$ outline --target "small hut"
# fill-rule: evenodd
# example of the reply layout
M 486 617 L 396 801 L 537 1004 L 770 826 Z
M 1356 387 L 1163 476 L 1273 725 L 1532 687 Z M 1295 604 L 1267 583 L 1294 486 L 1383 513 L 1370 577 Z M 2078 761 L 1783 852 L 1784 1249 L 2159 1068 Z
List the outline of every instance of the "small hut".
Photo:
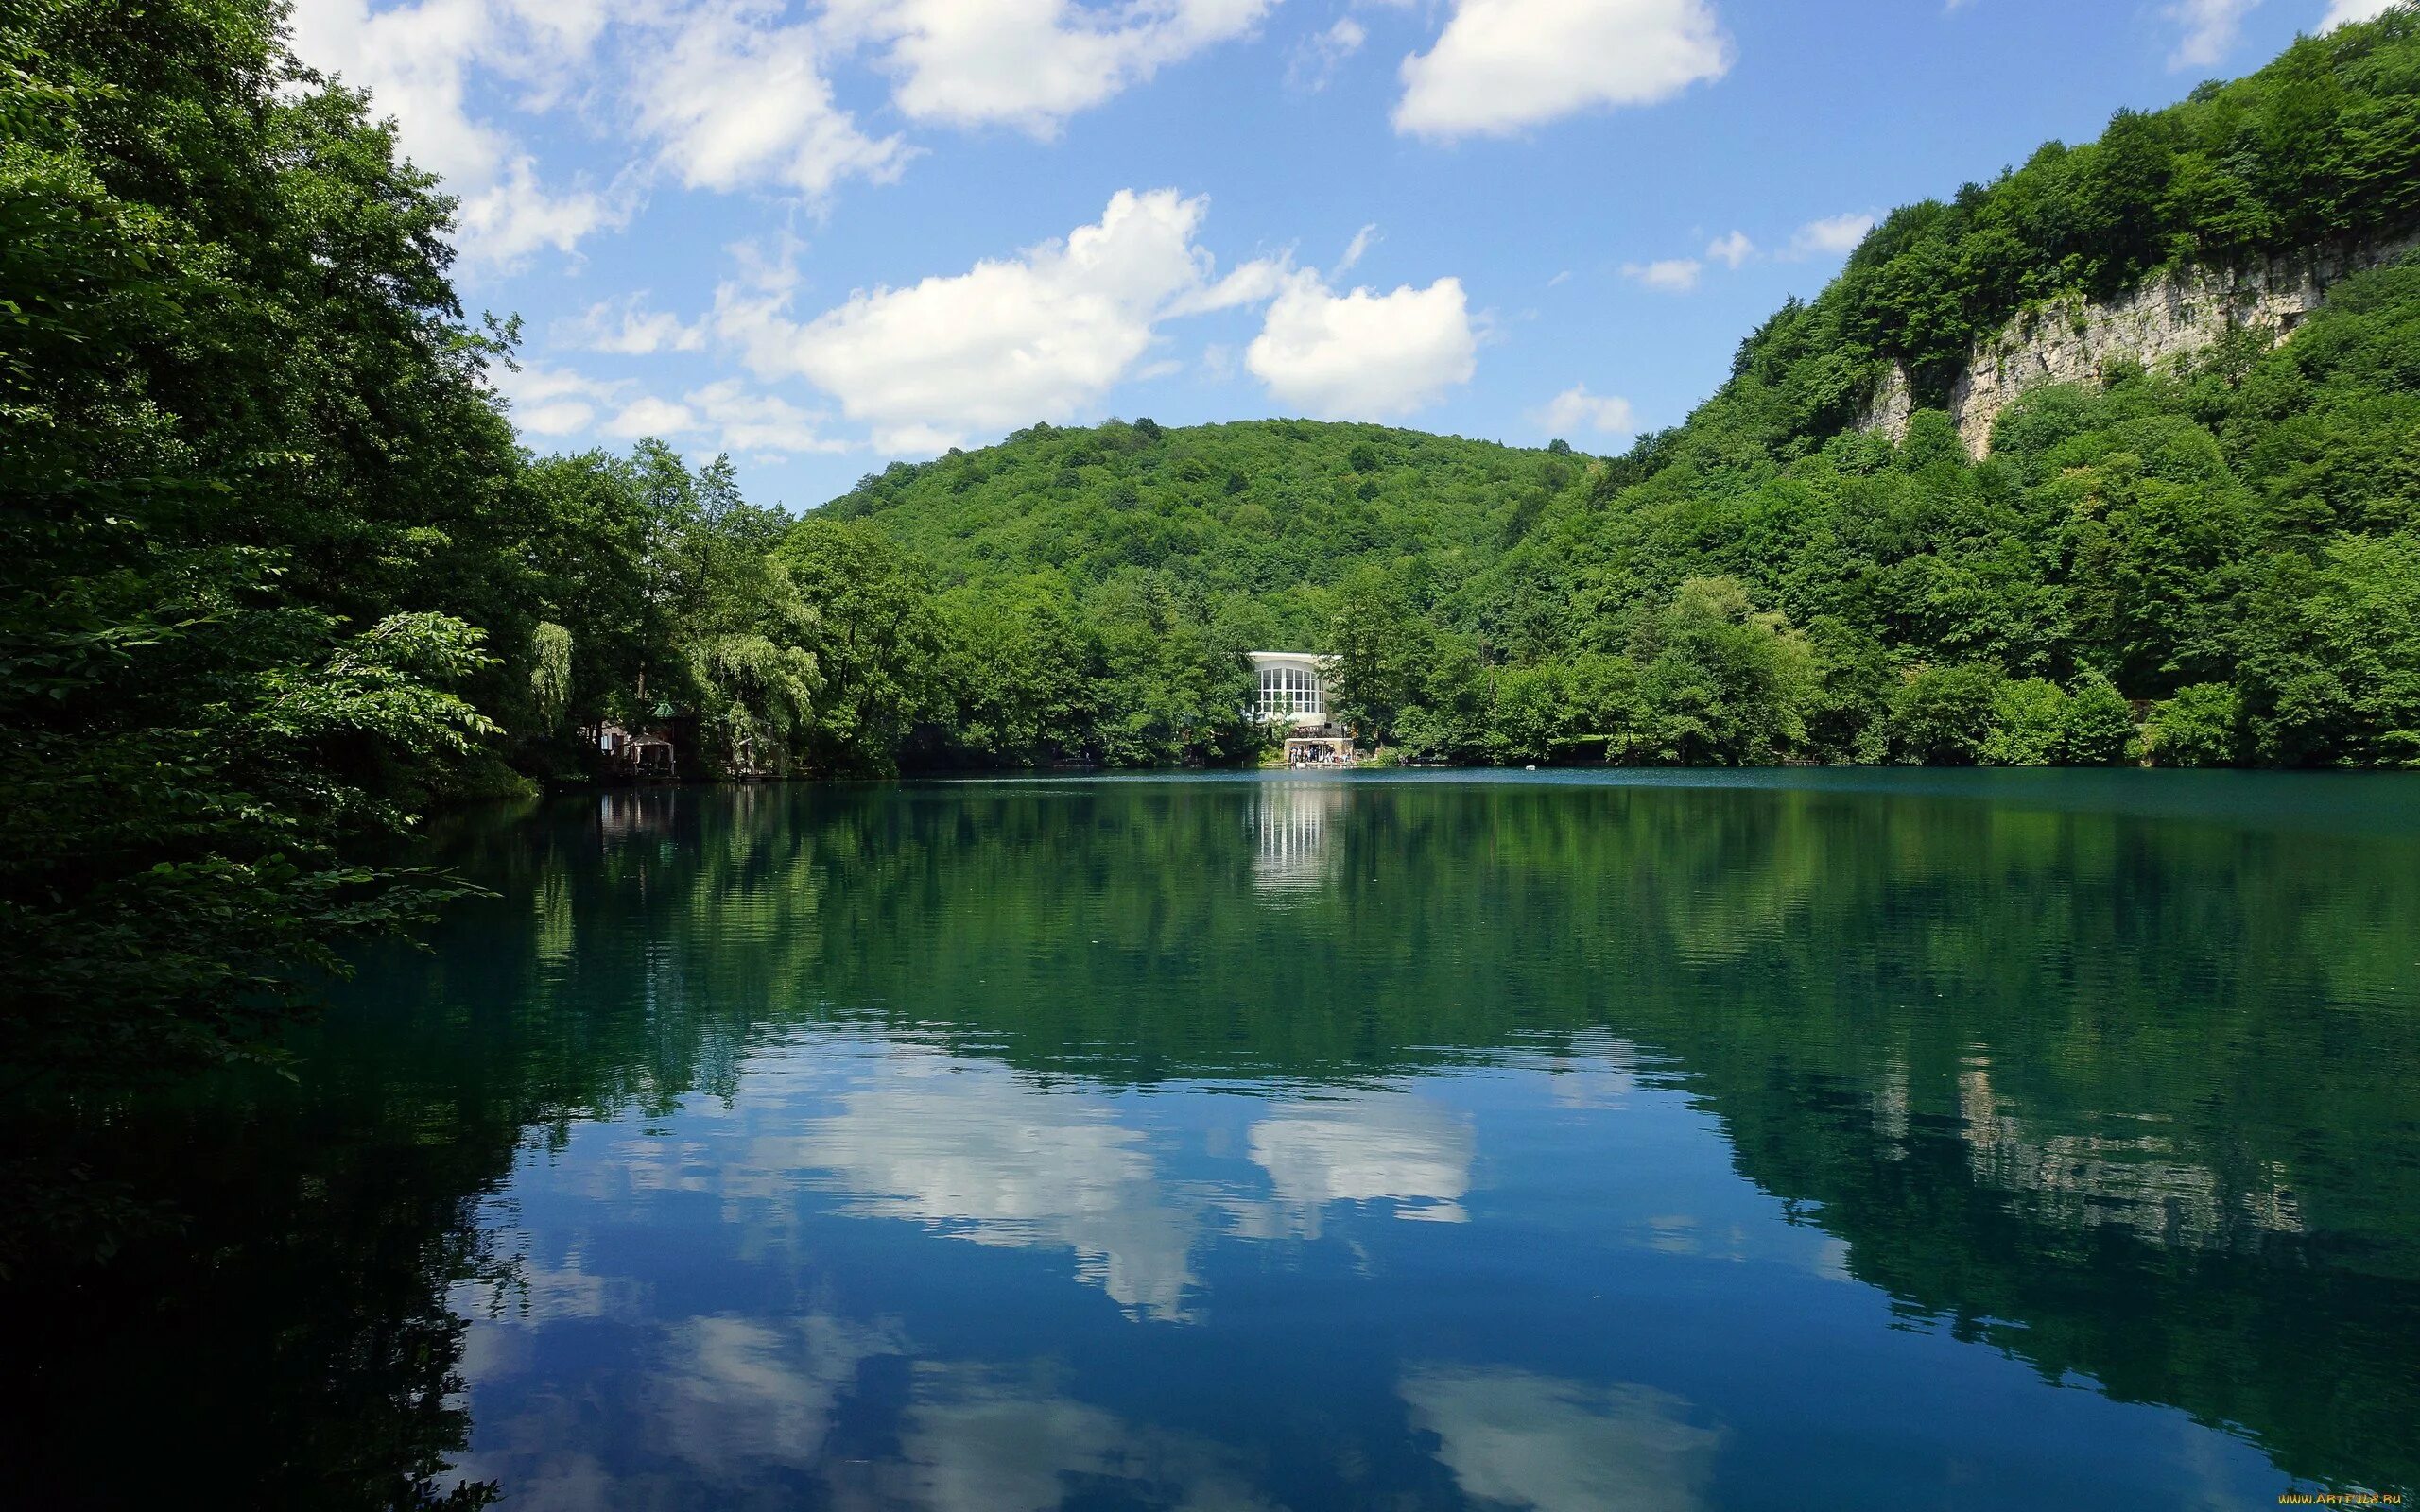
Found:
M 668 705 L 659 703 L 651 712 L 656 721 L 635 730 L 611 721 L 596 726 L 597 748 L 614 776 L 637 782 L 669 782 L 678 780 L 680 765 L 674 729 L 678 717 Z

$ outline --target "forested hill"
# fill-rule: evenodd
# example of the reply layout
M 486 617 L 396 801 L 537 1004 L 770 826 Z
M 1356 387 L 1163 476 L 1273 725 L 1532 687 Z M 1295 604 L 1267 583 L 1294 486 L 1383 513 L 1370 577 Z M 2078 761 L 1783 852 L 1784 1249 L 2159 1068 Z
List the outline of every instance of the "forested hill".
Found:
M 1441 587 L 1462 583 L 1536 524 L 1549 501 L 1584 477 L 1588 460 L 1567 450 L 1525 450 L 1451 436 L 1308 421 L 1253 421 L 1168 431 L 1145 419 L 1088 429 L 1034 426 L 979 453 L 954 453 L 925 467 L 892 467 L 824 507 L 833 518 L 879 518 L 883 530 L 956 580 L 995 580 L 1029 571 L 1058 571 L 1083 584 L 1132 569 L 1165 569 L 1209 596 L 1264 596 L 1283 616 L 1283 635 L 1326 634 L 1326 604 L 1308 589 L 1330 585 L 1359 564 L 1417 556 Z
M 2097 142 L 2044 146 L 2020 168 L 1889 215 L 1816 300 L 1788 305 L 1742 343 L 1729 382 L 1684 423 L 1604 460 L 1298 421 L 1164 432 L 1150 423 L 1021 433 L 1002 446 L 878 473 L 800 529 L 804 537 L 859 519 L 926 571 L 942 617 L 974 596 L 1017 624 L 1038 595 L 1080 621 L 1089 603 L 1150 601 L 1162 622 L 1197 624 L 1218 643 L 1290 641 L 1339 653 L 1344 704 L 1368 741 L 1408 756 L 1456 761 L 2090 763 L 2409 765 L 2420 747 L 2420 272 L 2408 262 L 2344 279 L 2299 329 L 2250 301 L 2231 335 L 2145 366 L 2116 355 L 2077 384 L 2042 387 L 1997 413 L 1989 459 L 1978 461 L 1944 411 L 1981 342 L 2025 311 L 2078 311 L 2162 279 L 2267 280 L 2360 264 L 2420 232 L 2420 12 L 2407 7 L 2296 44 L 2260 72 L 2153 112 L 2119 112 Z M 1915 410 L 1883 436 L 1860 425 L 1894 374 Z
M 872 475 L 821 512 L 833 518 L 868 518 L 954 582 L 994 583 L 1038 572 L 1085 585 L 1138 570 L 1163 572 L 1205 607 L 1246 596 L 1266 605 L 1269 636 L 1324 639 L 1332 607 L 1322 593 L 1359 567 L 1416 558 L 1437 590 L 1450 591 L 1488 565 L 1534 525 L 1553 499 L 1585 478 L 1590 462 L 1567 450 L 1530 450 L 1379 426 L 1277 420 L 1167 430 L 1147 419 L 1081 429 L 1035 425 L 993 447 Z

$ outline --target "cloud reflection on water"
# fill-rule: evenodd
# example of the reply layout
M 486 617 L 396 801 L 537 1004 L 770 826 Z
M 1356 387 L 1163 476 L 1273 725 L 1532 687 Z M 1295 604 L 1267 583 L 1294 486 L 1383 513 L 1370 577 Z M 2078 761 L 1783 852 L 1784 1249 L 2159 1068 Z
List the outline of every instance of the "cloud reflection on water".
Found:
M 1512 1368 L 1428 1366 L 1407 1371 L 1400 1389 L 1418 1427 L 1438 1436 L 1437 1457 L 1449 1468 L 1464 1494 L 1483 1502 L 1546 1512 L 1599 1512 L 1610 1508 L 1652 1508 L 1682 1512 L 1702 1506 L 1720 1433 L 1687 1422 L 1689 1403 L 1668 1393 L 1631 1383 L 1594 1385 Z

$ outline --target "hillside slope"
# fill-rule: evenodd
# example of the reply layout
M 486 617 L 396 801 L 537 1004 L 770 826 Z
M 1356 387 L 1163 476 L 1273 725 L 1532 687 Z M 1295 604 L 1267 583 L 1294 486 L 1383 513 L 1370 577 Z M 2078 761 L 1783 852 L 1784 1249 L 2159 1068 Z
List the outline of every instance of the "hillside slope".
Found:
M 821 512 L 833 519 L 868 519 L 935 569 L 943 584 L 993 585 L 1040 572 L 1083 586 L 1136 574 L 1162 576 L 1178 596 L 1206 615 L 1243 613 L 1244 601 L 1270 637 L 1298 642 L 1325 639 L 1334 587 L 1360 568 L 1413 560 L 1431 588 L 1446 593 L 1483 571 L 1534 524 L 1553 499 L 1585 479 L 1586 457 L 1371 425 L 1281 420 L 1166 429 L 1145 420 L 1087 429 L 1036 425 L 995 446 L 874 474 Z

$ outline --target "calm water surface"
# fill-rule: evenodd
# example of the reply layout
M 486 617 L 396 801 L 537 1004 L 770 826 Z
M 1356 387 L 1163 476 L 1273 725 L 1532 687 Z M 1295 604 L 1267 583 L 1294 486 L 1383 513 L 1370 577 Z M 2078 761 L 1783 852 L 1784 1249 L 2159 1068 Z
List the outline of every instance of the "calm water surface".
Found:
M 164 1116 L 206 1280 L 147 1308 L 108 1298 L 45 1341 L 39 1435 L 73 1470 L 37 1470 L 47 1494 L 156 1494 L 164 1476 L 265 1503 L 346 1505 L 492 1481 L 510 1508 L 2030 1508 L 2265 1507 L 2294 1487 L 2420 1489 L 2420 783 L 2304 777 L 1908 773 L 1735 778 L 1215 778 L 611 793 L 459 822 L 444 850 L 499 895 L 449 919 L 427 954 L 381 954 L 300 1050 L 301 1085 L 246 1079 Z

